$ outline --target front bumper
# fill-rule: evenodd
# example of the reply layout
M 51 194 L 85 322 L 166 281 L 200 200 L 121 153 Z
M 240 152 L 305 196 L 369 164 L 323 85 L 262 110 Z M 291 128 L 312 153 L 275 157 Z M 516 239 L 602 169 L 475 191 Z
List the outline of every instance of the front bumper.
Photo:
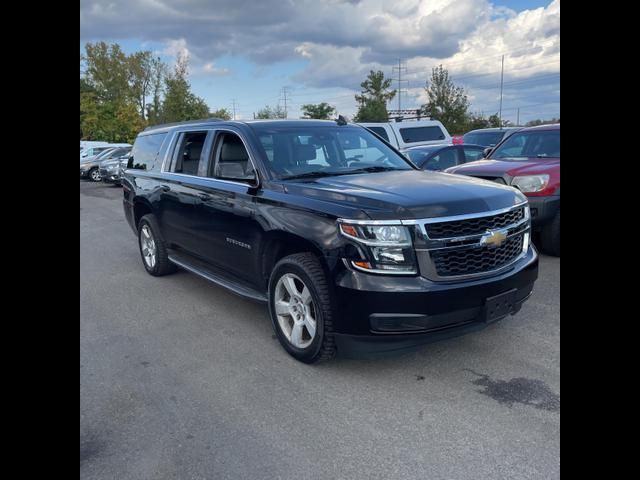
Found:
M 552 221 L 560 207 L 560 196 L 556 195 L 557 196 L 535 197 L 528 197 L 531 214 L 531 220 L 532 228 L 537 229 Z
M 120 176 L 118 170 L 110 170 L 100 168 L 100 173 L 103 182 L 112 183 L 118 183 L 120 180 Z
M 492 277 L 458 282 L 433 282 L 423 277 L 382 276 L 347 270 L 337 278 L 336 288 L 339 316 L 334 323 L 338 348 L 342 353 L 375 354 L 408 349 L 445 338 L 460 335 L 483 328 L 495 318 L 488 322 L 487 299 L 509 291 L 515 292 L 503 316 L 516 313 L 531 294 L 538 272 L 538 256 L 532 245 L 527 254 L 508 271 Z

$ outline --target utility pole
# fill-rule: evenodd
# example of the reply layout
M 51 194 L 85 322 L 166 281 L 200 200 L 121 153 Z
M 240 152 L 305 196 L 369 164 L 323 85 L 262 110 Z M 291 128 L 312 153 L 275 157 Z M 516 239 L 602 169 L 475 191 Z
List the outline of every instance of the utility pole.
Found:
M 234 98 L 232 99 L 233 111 L 233 120 L 236 120 L 236 99 Z
M 402 80 L 402 70 L 406 71 L 408 69 L 402 65 L 402 61 L 400 57 L 398 60 L 398 67 L 392 67 L 392 75 L 397 68 L 398 73 L 398 77 L 396 81 L 398 82 L 398 115 L 400 115 L 401 107 L 401 98 L 402 86 L 402 82 L 408 82 L 408 80 Z
M 286 86 L 282 88 L 284 105 L 284 118 L 286 119 L 288 118 L 287 103 L 287 95 L 289 87 Z
M 501 73 L 500 94 L 500 99 L 499 116 L 500 128 L 502 128 L 502 111 L 503 89 L 503 84 L 504 62 L 504 54 L 502 55 L 501 66 Z
M 517 111 L 517 120 L 516 125 L 519 126 L 520 124 L 519 119 L 519 115 L 520 109 L 518 106 Z

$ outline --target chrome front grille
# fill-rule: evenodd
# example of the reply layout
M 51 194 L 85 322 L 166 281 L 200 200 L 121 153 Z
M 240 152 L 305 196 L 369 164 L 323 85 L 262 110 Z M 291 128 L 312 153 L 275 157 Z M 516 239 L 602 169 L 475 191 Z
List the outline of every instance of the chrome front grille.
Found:
M 425 225 L 427 234 L 430 239 L 438 239 L 483 234 L 489 230 L 500 229 L 519 222 L 524 218 L 524 207 L 520 207 L 497 215 L 436 223 L 430 223 Z
M 421 275 L 435 281 L 452 281 L 497 274 L 510 268 L 514 263 L 525 255 L 530 242 L 530 219 L 529 208 L 526 202 L 513 207 L 490 212 L 452 217 L 436 218 L 416 221 L 417 227 L 416 253 L 420 267 Z

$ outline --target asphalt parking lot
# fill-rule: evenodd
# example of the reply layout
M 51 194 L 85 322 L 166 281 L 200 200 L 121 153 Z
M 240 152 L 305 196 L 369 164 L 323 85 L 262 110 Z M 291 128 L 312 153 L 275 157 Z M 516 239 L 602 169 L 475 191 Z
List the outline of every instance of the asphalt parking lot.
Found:
M 541 256 L 539 278 L 532 297 L 517 314 L 474 334 L 429 345 L 419 352 L 376 360 L 337 359 L 317 366 L 304 365 L 289 357 L 275 340 L 266 307 L 234 295 L 184 270 L 161 279 L 148 276 L 142 265 L 135 237 L 123 217 L 120 187 L 80 181 L 80 470 L 82 479 L 476 479 L 559 479 L 560 356 L 559 351 L 559 258 Z

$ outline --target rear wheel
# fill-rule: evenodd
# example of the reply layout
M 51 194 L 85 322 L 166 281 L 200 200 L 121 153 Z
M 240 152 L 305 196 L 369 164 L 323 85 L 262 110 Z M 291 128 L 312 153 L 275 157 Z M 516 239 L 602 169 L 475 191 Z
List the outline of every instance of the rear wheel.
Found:
M 300 253 L 288 256 L 279 261 L 272 272 L 269 283 L 269 309 L 278 340 L 287 352 L 298 360 L 307 363 L 313 363 L 334 358 L 336 351 L 333 329 L 334 308 L 326 275 L 318 259 L 312 253 Z
M 541 234 L 541 244 L 543 252 L 555 256 L 560 256 L 560 211 L 559 209 L 551 222 L 543 227 Z
M 156 221 L 153 214 L 146 214 L 140 220 L 138 226 L 139 247 L 144 267 L 148 273 L 154 276 L 162 276 L 176 271 L 177 267 L 168 258 L 168 252 L 164 240 L 161 235 Z

